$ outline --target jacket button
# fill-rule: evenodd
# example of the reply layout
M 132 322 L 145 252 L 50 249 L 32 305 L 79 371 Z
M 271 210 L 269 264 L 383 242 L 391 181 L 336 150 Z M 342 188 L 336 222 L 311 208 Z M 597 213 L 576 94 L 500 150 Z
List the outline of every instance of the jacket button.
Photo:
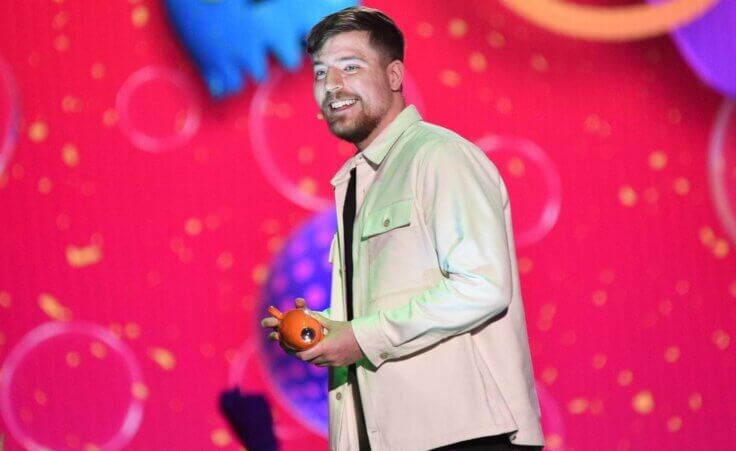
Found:
M 383 225 L 384 227 L 388 227 L 390 223 L 390 218 L 389 220 L 388 218 L 383 221 Z
M 336 398 L 337 400 L 341 400 L 342 398 L 342 393 L 339 392 L 336 394 Z
M 385 360 L 386 359 L 389 357 L 387 353 L 385 352 L 384 352 L 380 354 L 380 358 Z

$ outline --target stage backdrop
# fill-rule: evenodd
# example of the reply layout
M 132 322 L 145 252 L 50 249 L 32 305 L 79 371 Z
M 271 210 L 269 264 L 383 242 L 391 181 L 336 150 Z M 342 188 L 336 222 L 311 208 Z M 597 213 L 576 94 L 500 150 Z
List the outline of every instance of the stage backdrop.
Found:
M 0 29 L 0 449 L 161 450 L 242 449 L 236 433 L 218 407 L 220 393 L 232 388 L 267 401 L 277 437 L 282 450 L 325 450 L 324 372 L 302 365 L 269 346 L 257 324 L 267 305 L 288 305 L 294 295 L 305 295 L 313 308 L 327 304 L 327 247 L 335 226 L 330 178 L 354 149 L 330 136 L 311 97 L 311 70 L 308 63 L 289 73 L 274 59 L 263 83 L 248 79 L 240 92 L 215 101 L 170 23 L 163 4 L 155 1 L 3 0 Z M 732 381 L 736 368 L 736 124 L 734 103 L 684 56 L 686 47 L 667 33 L 714 17 L 713 2 L 683 2 L 702 5 L 665 22 L 654 7 L 683 1 L 642 3 L 628 0 L 507 2 L 514 5 L 566 6 L 552 22 L 495 0 L 439 1 L 368 1 L 394 17 L 406 35 L 406 94 L 426 120 L 451 128 L 479 145 L 499 168 L 510 190 L 523 294 L 548 450 L 718 450 L 732 447 L 736 397 Z M 554 30 L 584 6 L 611 19 L 591 28 Z M 611 17 L 620 8 L 630 12 L 637 29 L 625 31 Z M 222 25 L 232 42 L 249 37 L 236 27 Z

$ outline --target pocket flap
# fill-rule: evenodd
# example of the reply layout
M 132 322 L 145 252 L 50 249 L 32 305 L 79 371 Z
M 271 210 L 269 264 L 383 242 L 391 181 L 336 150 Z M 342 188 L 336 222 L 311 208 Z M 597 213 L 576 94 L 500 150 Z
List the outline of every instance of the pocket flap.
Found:
M 405 199 L 373 211 L 367 214 L 365 220 L 362 231 L 362 238 L 367 238 L 401 227 L 406 226 L 410 224 L 413 203 L 411 199 Z
M 337 247 L 336 243 L 337 241 L 337 234 L 334 234 L 330 244 L 330 246 L 328 254 L 328 261 L 331 265 L 334 262 L 336 249 Z

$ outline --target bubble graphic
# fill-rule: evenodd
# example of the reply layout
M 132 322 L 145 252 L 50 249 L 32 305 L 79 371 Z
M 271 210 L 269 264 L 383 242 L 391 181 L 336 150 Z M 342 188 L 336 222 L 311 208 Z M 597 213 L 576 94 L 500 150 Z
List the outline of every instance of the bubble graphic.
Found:
M 2 174 L 7 166 L 13 154 L 18 135 L 19 122 L 20 116 L 19 97 L 16 84 L 14 78 L 10 69 L 5 62 L 0 56 L 0 174 Z
M 116 96 L 116 109 L 119 115 L 119 125 L 121 131 L 133 145 L 142 150 L 153 152 L 157 152 L 181 146 L 189 142 L 199 129 L 201 120 L 201 109 L 194 85 L 186 75 L 178 71 L 162 66 L 147 66 L 133 73 L 123 84 Z
M 518 246 L 526 246 L 539 242 L 551 231 L 558 219 L 561 207 L 561 179 L 554 164 L 540 147 L 526 138 L 489 135 L 475 142 L 486 154 L 498 168 L 508 189 L 511 200 L 515 238 Z
M 141 423 L 144 409 L 142 400 L 147 392 L 137 359 L 127 345 L 99 325 L 83 322 L 49 322 L 36 327 L 23 337 L 11 351 L 3 364 L 0 385 L 0 404 L 4 421 L 13 437 L 28 450 L 60 450 L 93 447 L 104 450 L 120 450 L 135 436 Z
M 328 307 L 331 282 L 331 269 L 322 262 L 327 261 L 331 241 L 336 229 L 336 217 L 334 209 L 330 209 L 313 217 L 293 234 L 273 263 L 261 297 L 258 318 L 266 317 L 268 306 L 273 305 L 283 312 L 294 308 L 294 298 L 304 297 L 311 310 L 322 310 Z M 272 391 L 284 409 L 294 413 L 299 422 L 308 429 L 325 437 L 328 429 L 327 407 L 327 369 L 313 366 L 285 353 L 279 346 L 269 340 L 265 332 L 259 342 L 260 352 Z M 310 272 L 304 274 L 300 268 L 309 261 Z
M 340 141 L 330 134 L 325 121 L 317 119 L 318 108 L 315 103 L 312 91 L 312 69 L 306 67 L 295 73 L 288 73 L 278 68 L 274 68 L 272 77 L 258 87 L 251 102 L 249 118 L 249 129 L 252 149 L 258 165 L 266 178 L 278 192 L 299 206 L 314 211 L 321 211 L 333 205 L 332 191 L 327 183 L 319 184 L 315 181 L 328 181 L 339 168 L 355 151 L 351 144 Z M 418 87 L 408 73 L 405 77 L 404 91 L 408 103 L 413 103 L 421 112 L 423 104 Z
M 721 223 L 732 243 L 736 244 L 736 117 L 733 113 L 736 105 L 736 100 L 724 100 L 718 112 L 711 131 L 708 156 L 708 173 L 711 198 Z

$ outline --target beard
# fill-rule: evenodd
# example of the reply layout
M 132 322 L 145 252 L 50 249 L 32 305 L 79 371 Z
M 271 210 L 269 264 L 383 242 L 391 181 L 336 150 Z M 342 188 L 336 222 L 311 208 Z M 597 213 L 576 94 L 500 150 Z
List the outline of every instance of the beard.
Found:
M 333 117 L 326 115 L 329 128 L 333 135 L 350 143 L 357 144 L 364 141 L 376 128 L 380 124 L 381 116 L 368 113 L 362 109 L 362 99 L 359 106 L 357 103 L 354 107 L 360 106 L 362 110 L 358 112 L 358 117 L 349 122 L 349 118 Z

